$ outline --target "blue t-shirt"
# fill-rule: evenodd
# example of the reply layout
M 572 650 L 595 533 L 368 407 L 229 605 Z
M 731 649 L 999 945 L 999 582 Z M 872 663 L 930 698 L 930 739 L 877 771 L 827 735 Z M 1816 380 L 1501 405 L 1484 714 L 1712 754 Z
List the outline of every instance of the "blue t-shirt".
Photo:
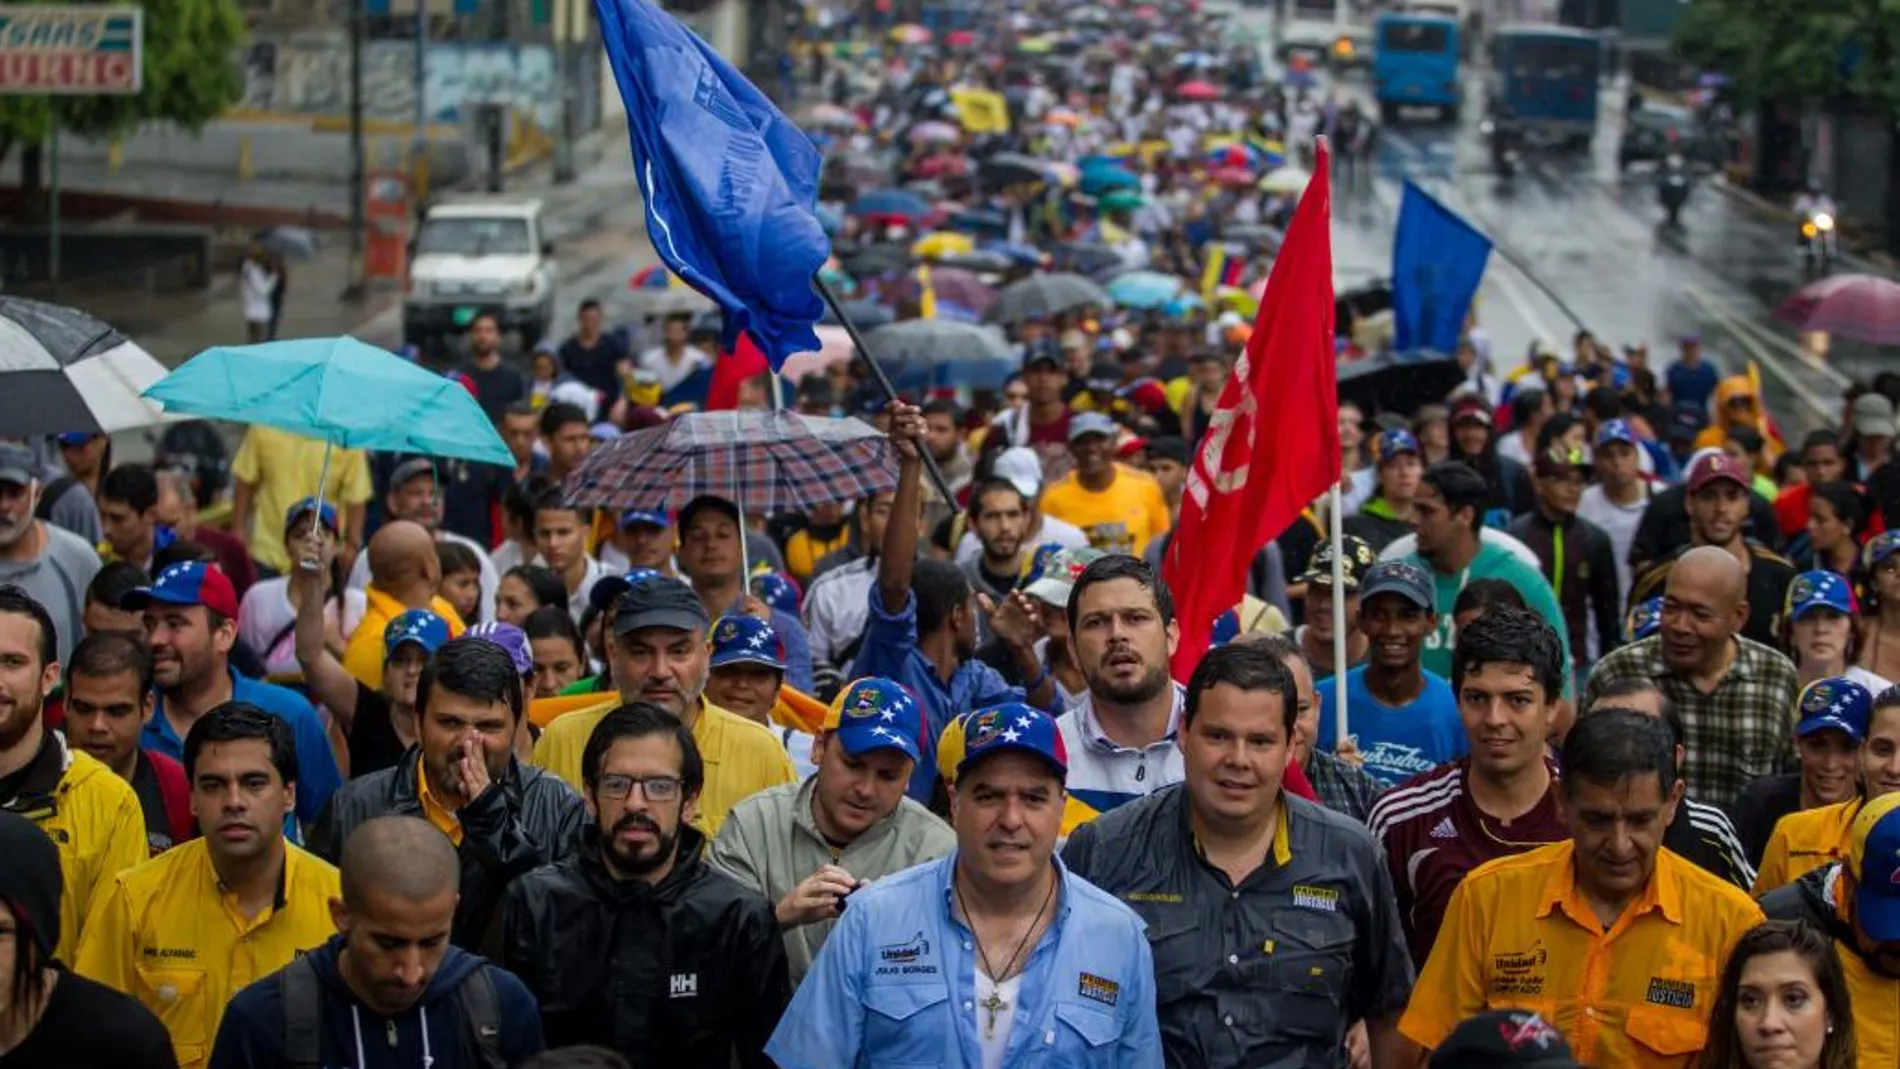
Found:
M 1665 378 L 1673 403 L 1679 408 L 1689 408 L 1699 412 L 1706 412 L 1709 400 L 1718 385 L 1719 374 L 1706 357 L 1694 367 L 1688 367 L 1678 362 L 1668 369 Z
M 1391 788 L 1420 773 L 1467 755 L 1468 743 L 1453 691 L 1444 679 L 1428 671 L 1423 672 L 1425 686 L 1418 697 L 1403 707 L 1390 707 L 1375 699 L 1365 684 L 1366 665 L 1360 665 L 1346 673 L 1349 734 L 1365 757 L 1364 770 L 1384 788 Z M 1320 718 L 1317 747 L 1331 751 L 1336 735 L 1336 698 L 1337 676 L 1316 684 Z

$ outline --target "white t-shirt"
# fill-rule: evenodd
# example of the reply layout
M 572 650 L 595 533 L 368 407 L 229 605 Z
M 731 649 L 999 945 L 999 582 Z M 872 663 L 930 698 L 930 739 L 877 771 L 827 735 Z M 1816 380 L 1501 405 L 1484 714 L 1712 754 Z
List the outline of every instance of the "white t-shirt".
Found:
M 975 1032 L 981 1056 L 982 1069 L 1001 1069 L 1013 1029 L 1022 980 L 1021 972 L 1000 984 L 994 982 L 979 968 L 975 968 Z M 994 1029 L 990 1027 L 990 1011 L 985 1005 L 994 996 L 1004 1004 L 995 1014 Z
M 686 346 L 677 365 L 667 358 L 664 347 L 657 346 L 641 352 L 636 362 L 639 368 L 650 372 L 658 378 L 662 393 L 672 390 L 702 366 L 711 366 L 711 357 L 702 350 L 692 346 Z
M 1583 491 L 1577 510 L 1578 516 L 1600 527 L 1608 534 L 1615 553 L 1619 604 L 1626 604 L 1634 577 L 1628 559 L 1634 536 L 1649 503 L 1650 495 L 1647 491 L 1632 504 L 1624 505 L 1611 500 L 1600 484 L 1592 484 Z
M 1859 666 L 1851 666 L 1843 673 L 1844 677 L 1867 688 L 1871 695 L 1877 696 L 1893 685 L 1891 681 L 1868 670 Z
M 287 595 L 289 577 L 280 577 L 257 581 L 247 591 L 240 605 L 238 620 L 239 638 L 262 659 L 266 673 L 276 675 L 296 674 L 301 671 L 295 655 L 294 623 L 296 611 Z M 343 592 L 341 618 L 336 599 L 326 599 L 324 610 L 326 622 L 337 624 L 342 637 L 347 643 L 367 609 L 367 598 L 362 590 L 348 589 Z

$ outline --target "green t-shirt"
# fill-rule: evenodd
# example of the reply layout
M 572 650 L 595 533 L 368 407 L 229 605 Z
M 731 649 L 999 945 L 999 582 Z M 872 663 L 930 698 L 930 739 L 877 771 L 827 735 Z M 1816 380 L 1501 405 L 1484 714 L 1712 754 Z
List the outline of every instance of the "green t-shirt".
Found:
M 1564 654 L 1565 697 L 1573 696 L 1573 666 L 1570 656 L 1570 642 L 1562 612 L 1550 585 L 1539 571 L 1502 546 L 1483 542 L 1470 564 L 1460 573 L 1441 573 L 1416 552 L 1404 559 L 1425 569 L 1433 578 L 1438 621 L 1436 631 L 1427 637 L 1422 656 L 1422 666 L 1448 680 L 1452 677 L 1452 660 L 1456 637 L 1453 608 L 1465 584 L 1473 580 L 1491 578 L 1507 581 L 1523 596 L 1530 610 L 1552 625 L 1556 631 Z

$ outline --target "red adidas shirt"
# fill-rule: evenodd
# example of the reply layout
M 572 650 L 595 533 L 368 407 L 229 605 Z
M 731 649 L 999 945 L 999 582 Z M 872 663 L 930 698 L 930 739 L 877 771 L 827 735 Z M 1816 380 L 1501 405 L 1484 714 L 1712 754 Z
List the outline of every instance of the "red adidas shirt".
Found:
M 1464 787 L 1469 759 L 1464 758 L 1424 772 L 1382 795 L 1367 816 L 1371 831 L 1384 848 L 1413 960 L 1422 968 L 1441 925 L 1452 893 L 1466 873 L 1488 861 L 1569 838 L 1556 803 L 1557 768 L 1551 763 L 1552 786 L 1533 809 L 1506 824 L 1481 810 Z

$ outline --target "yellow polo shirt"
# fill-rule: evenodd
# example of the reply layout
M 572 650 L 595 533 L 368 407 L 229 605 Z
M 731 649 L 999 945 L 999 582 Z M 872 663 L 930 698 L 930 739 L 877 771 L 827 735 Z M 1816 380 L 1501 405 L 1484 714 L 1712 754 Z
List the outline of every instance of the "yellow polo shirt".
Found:
M 367 607 L 346 647 L 343 666 L 350 675 L 372 690 L 380 690 L 386 656 L 384 633 L 390 621 L 408 611 L 408 607 L 380 590 L 372 583 L 366 590 Z M 447 622 L 452 637 L 460 636 L 466 629 L 464 623 L 451 605 L 438 595 L 432 599 L 430 609 Z
M 1605 931 L 1575 883 L 1574 843 L 1568 840 L 1486 863 L 1468 874 L 1453 893 L 1443 925 L 1399 1025 L 1402 1033 L 1428 1050 L 1438 1047 L 1459 1023 L 1480 1012 L 1512 1008 L 1536 1011 L 1564 1035 L 1579 1063 L 1623 1069 L 1687 1069 L 1706 1044 L 1710 1015 L 1725 960 L 1739 936 L 1764 918 L 1760 909 L 1745 893 L 1665 849 L 1657 851 L 1654 873 L 1642 895 Z
M 291 565 L 283 537 L 285 515 L 293 504 L 309 496 L 322 478 L 323 500 L 337 505 L 340 511 L 369 502 L 373 491 L 366 453 L 359 449 L 334 449 L 319 440 L 260 425 L 250 425 L 232 461 L 233 478 L 256 487 L 251 512 L 253 530 L 234 532 L 244 539 L 257 563 L 286 574 Z M 361 538 L 362 531 L 343 533 Z M 329 452 L 327 474 L 325 464 L 326 448 Z
M 1808 872 L 1844 857 L 1849 830 L 1865 800 L 1857 797 L 1844 802 L 1788 814 L 1777 822 L 1765 847 L 1762 862 L 1751 893 L 1758 897 L 1794 881 Z
M 760 790 L 795 781 L 795 769 L 781 740 L 768 728 L 703 700 L 691 732 L 704 763 L 705 779 L 693 824 L 710 839 L 716 836 L 731 808 Z M 583 794 L 582 758 L 588 738 L 599 723 L 622 702 L 617 694 L 603 694 L 599 706 L 569 711 L 545 727 L 534 751 L 532 763 L 560 777 Z
M 1118 464 L 1115 478 L 1105 490 L 1097 492 L 1084 488 L 1073 470 L 1046 489 L 1039 506 L 1043 513 L 1078 527 L 1088 536 L 1091 546 L 1104 551 L 1141 556 L 1150 540 L 1168 531 L 1172 525 L 1172 515 L 1159 484 L 1146 473 Z
M 418 796 L 425 818 L 448 837 L 457 848 L 462 845 L 464 834 L 457 812 L 442 803 L 430 789 L 423 761 L 417 761 Z
M 246 920 L 233 895 L 222 888 L 205 840 L 197 838 L 121 874 L 90 915 L 74 968 L 77 972 L 131 996 L 160 1018 L 172 1038 L 180 1069 L 195 1069 L 206 1062 L 226 1005 L 239 990 L 287 965 L 299 953 L 322 945 L 335 931 L 329 901 L 340 896 L 339 871 L 321 859 L 288 843 L 276 904 Z

